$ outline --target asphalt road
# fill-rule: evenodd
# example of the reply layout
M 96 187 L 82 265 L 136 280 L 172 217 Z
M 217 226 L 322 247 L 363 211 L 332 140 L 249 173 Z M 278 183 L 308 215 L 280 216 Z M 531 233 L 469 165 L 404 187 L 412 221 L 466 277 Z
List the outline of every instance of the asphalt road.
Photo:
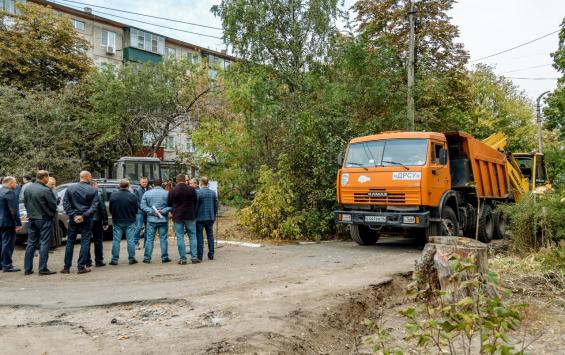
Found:
M 109 354 L 126 352 L 147 354 L 160 353 L 247 353 L 237 345 L 246 344 L 262 352 L 295 352 L 290 348 L 281 348 L 271 337 L 291 338 L 301 330 L 293 326 L 293 314 L 300 312 L 320 313 L 333 302 L 335 295 L 351 292 L 388 279 L 394 274 L 411 271 L 422 247 L 410 239 L 385 239 L 375 246 L 361 247 L 352 242 L 336 242 L 302 245 L 267 246 L 254 248 L 227 245 L 217 249 L 216 260 L 194 265 L 177 265 L 178 256 L 175 240 L 168 241 L 172 263 L 162 264 L 159 257 L 159 246 L 156 242 L 152 264 L 128 265 L 123 243 L 119 266 L 93 267 L 91 274 L 77 275 L 75 266 L 71 275 L 56 274 L 51 276 L 25 275 L 18 273 L 0 273 L 0 342 L 3 354 L 53 354 L 105 352 Z M 59 271 L 62 267 L 64 247 L 50 254 L 49 268 Z M 14 258 L 16 267 L 23 266 L 23 247 L 17 247 Z M 109 255 L 111 243 L 105 242 L 105 255 Z M 137 251 L 137 260 L 142 261 L 142 251 Z M 78 255 L 78 244 L 75 248 L 75 262 Z

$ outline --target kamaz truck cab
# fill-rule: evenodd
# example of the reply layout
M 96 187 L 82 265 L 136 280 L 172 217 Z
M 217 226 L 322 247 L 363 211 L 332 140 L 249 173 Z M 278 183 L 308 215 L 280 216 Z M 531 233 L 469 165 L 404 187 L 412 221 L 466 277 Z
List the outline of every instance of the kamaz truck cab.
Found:
M 380 134 L 352 139 L 344 157 L 339 163 L 341 167 L 338 177 L 337 199 L 343 209 L 336 213 L 336 222 L 350 224 L 351 237 L 360 244 L 372 244 L 376 242 L 381 232 L 402 232 L 417 229 L 424 233 L 433 215 L 430 209 L 438 207 L 445 191 L 450 189 L 450 172 L 447 157 L 447 142 L 444 134 L 421 132 L 387 132 Z

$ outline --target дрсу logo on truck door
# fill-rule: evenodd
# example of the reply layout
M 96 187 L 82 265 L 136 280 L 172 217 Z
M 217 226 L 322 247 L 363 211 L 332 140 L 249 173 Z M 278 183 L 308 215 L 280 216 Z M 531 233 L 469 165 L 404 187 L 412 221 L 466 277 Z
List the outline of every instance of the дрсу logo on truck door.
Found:
M 393 172 L 392 175 L 392 179 L 395 180 L 421 180 L 421 172 Z

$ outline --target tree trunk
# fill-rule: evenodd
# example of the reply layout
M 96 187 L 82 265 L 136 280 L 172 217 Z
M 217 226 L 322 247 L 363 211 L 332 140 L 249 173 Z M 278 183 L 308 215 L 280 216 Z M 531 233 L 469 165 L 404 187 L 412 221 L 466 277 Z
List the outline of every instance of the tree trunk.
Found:
M 474 258 L 477 266 L 477 272 L 481 275 L 487 274 L 488 266 L 488 256 L 486 244 L 468 238 L 445 236 L 435 236 L 430 238 L 430 243 L 426 244 L 421 258 L 416 264 L 416 271 L 421 277 L 420 283 L 429 287 L 430 291 L 438 288 L 447 292 L 446 300 L 451 301 L 456 301 L 473 294 L 473 290 L 461 287 L 461 283 L 469 279 L 468 272 L 461 272 L 455 278 L 455 262 L 454 257 L 460 260 L 470 260 Z

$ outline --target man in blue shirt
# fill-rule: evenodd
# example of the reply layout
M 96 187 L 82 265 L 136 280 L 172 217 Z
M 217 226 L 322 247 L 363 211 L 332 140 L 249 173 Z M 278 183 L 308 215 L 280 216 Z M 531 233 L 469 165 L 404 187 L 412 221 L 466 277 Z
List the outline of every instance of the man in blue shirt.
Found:
M 214 260 L 214 246 L 213 227 L 218 211 L 218 201 L 216 193 L 208 187 L 209 182 L 207 177 L 203 176 L 200 180 L 200 189 L 196 190 L 198 199 L 197 204 L 197 213 L 196 211 L 197 219 L 196 227 L 197 241 L 197 255 L 199 260 L 202 260 L 203 256 L 203 232 L 205 228 L 208 244 L 208 260 Z
M 16 188 L 17 183 L 15 177 L 7 176 L 2 181 L 2 187 L 0 190 L 0 270 L 7 272 L 16 272 L 21 270 L 14 267 L 12 263 L 12 255 L 15 247 L 16 233 L 21 230 L 21 223 L 19 211 L 19 206 L 17 197 L 14 191 Z
M 144 263 L 150 263 L 151 261 L 154 244 L 154 239 L 157 231 L 159 232 L 161 255 L 161 259 L 164 264 L 171 261 L 168 255 L 168 216 L 170 209 L 167 205 L 168 192 L 162 188 L 162 180 L 158 179 L 154 179 L 154 188 L 146 192 L 143 196 L 141 202 L 141 209 L 147 214 L 147 224 L 145 244 Z

